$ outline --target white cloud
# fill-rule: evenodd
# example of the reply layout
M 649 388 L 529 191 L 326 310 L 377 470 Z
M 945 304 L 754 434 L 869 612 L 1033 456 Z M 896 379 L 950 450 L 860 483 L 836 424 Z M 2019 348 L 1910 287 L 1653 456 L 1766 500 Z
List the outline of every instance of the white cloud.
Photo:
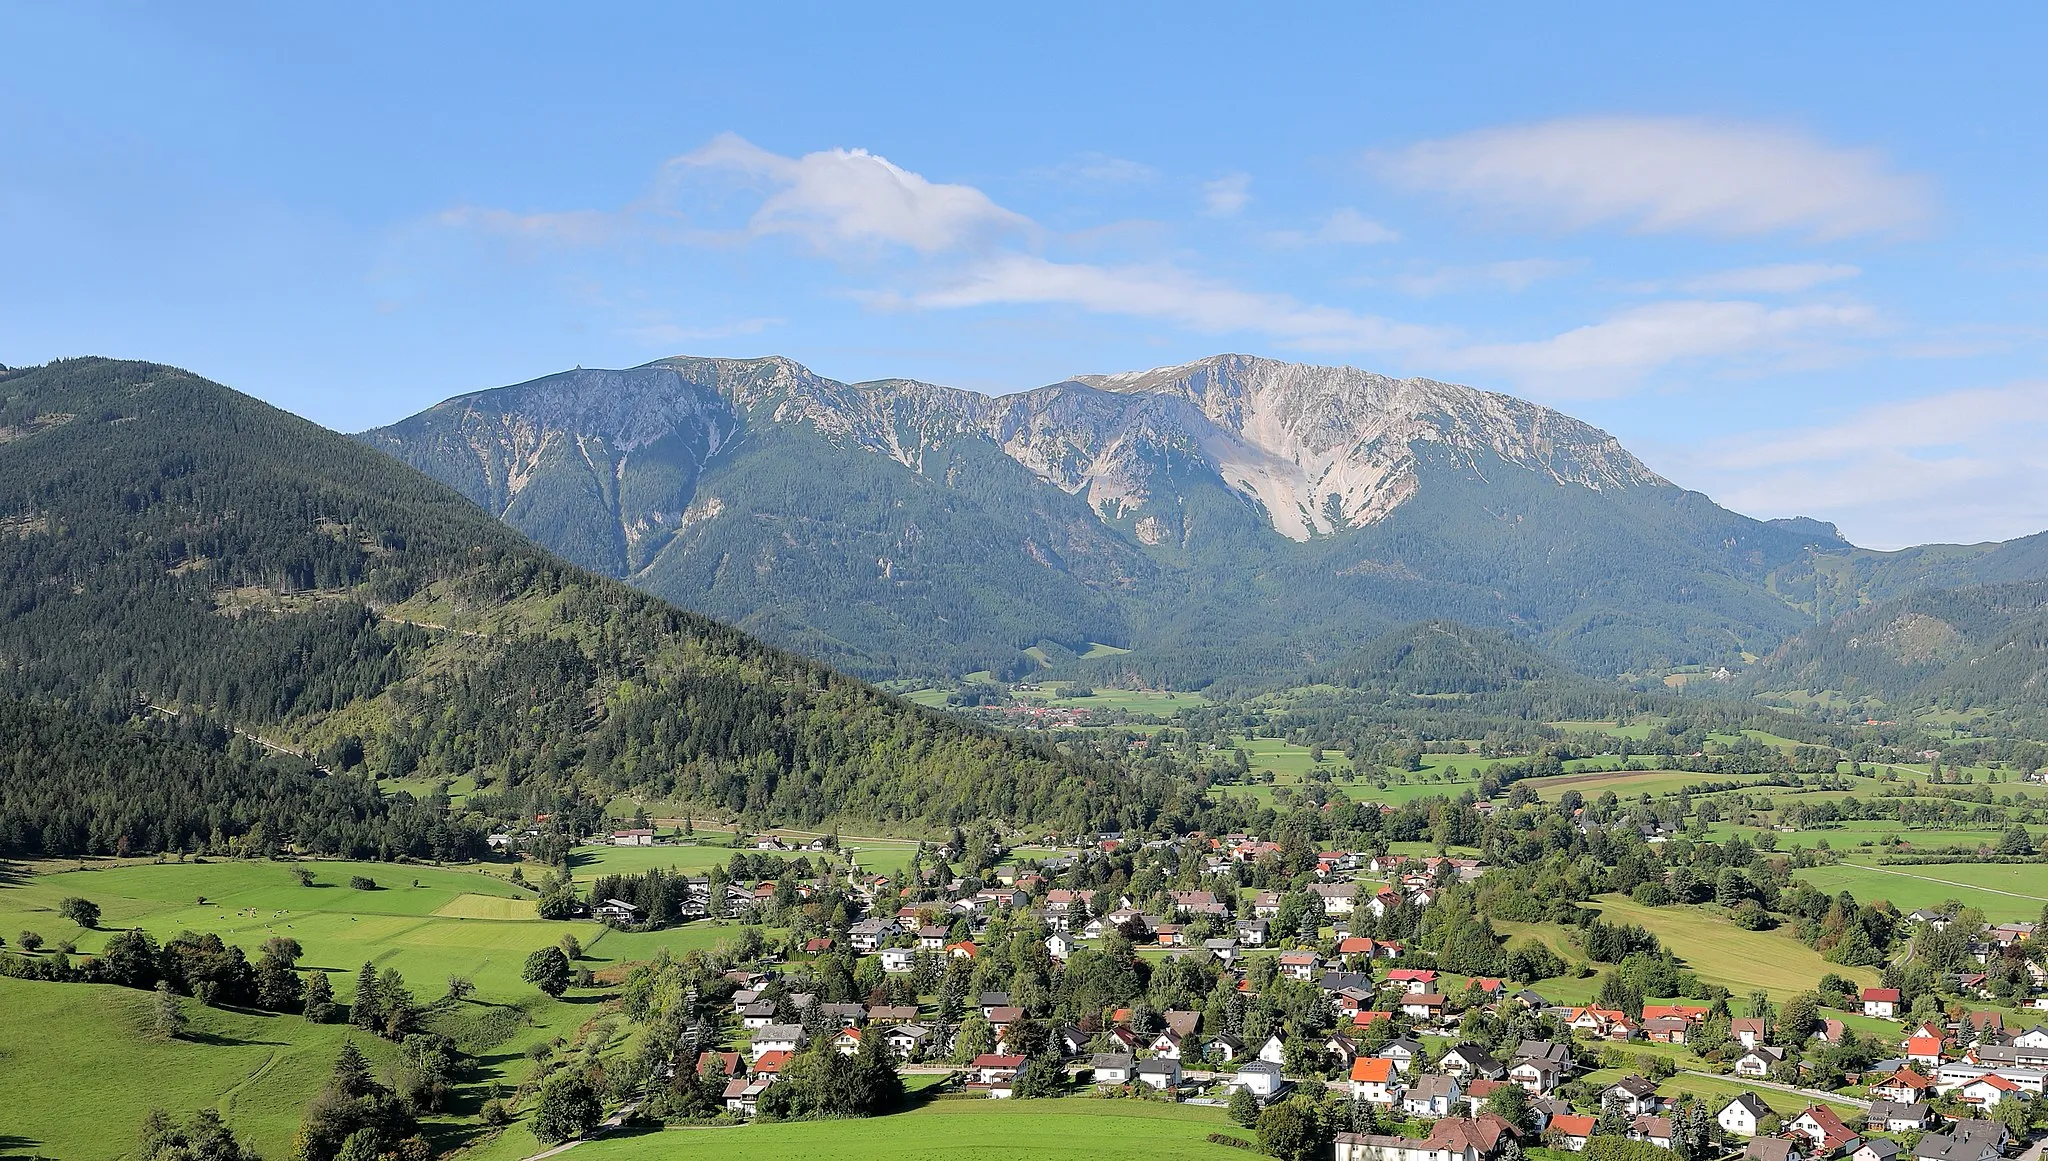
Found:
M 779 317 L 753 317 L 704 326 L 686 326 L 657 318 L 649 318 L 638 325 L 627 327 L 623 333 L 643 343 L 654 346 L 669 346 L 680 343 L 747 336 L 784 324 L 786 320 Z
M 1373 245 L 1396 242 L 1402 238 L 1399 232 L 1349 207 L 1337 209 L 1313 231 L 1290 230 L 1273 232 L 1267 236 L 1274 245 L 1291 248 L 1313 245 Z
M 1811 263 L 1790 263 L 1757 266 L 1727 270 L 1697 277 L 1680 283 L 1680 288 L 1690 293 L 1707 294 L 1788 294 L 1806 290 L 1826 283 L 1856 278 L 1863 273 L 1858 266 L 1843 264 Z
M 1429 271 L 1400 275 L 1393 279 L 1394 284 L 1406 293 L 1419 297 L 1426 297 L 1478 287 L 1503 289 L 1517 293 L 1539 282 L 1583 269 L 1588 264 L 1583 260 L 1517 259 L 1472 266 L 1448 266 Z
M 929 254 L 976 245 L 997 234 L 1029 227 L 1028 219 L 1001 207 L 979 190 L 965 185 L 933 183 L 862 149 L 823 150 L 792 158 L 769 152 L 729 132 L 669 163 L 670 173 L 694 170 L 725 172 L 767 184 L 774 190 L 753 213 L 746 229 L 755 236 L 786 234 L 801 238 L 821 250 L 894 244 Z
M 964 277 L 946 286 L 904 298 L 879 295 L 877 301 L 943 309 L 1013 304 L 1064 304 L 1099 313 L 1159 319 L 1205 333 L 1256 332 L 1298 348 L 1322 351 L 1396 351 L 1441 344 L 1448 336 L 1444 331 L 1329 307 L 1303 304 L 1287 296 L 1248 292 L 1167 267 L 1115 267 L 1053 262 L 1039 257 L 1011 254 L 974 265 Z
M 2040 450 L 2048 436 L 2048 383 L 2030 382 L 2003 387 L 1962 389 L 1871 405 L 1836 423 L 1801 428 L 1745 432 L 1701 447 L 1674 449 L 1677 472 L 1735 509 L 1766 517 L 1804 514 L 1834 520 L 1854 542 L 1883 549 L 1928 542 L 1972 542 L 2030 534 L 2048 527 L 2048 492 L 2039 483 L 2048 468 L 2048 455 Z
M 1447 352 L 1451 365 L 1500 372 L 1546 387 L 1551 394 L 1588 396 L 1615 393 L 1653 369 L 1680 361 L 1791 352 L 1824 338 L 1867 330 L 1875 321 L 1874 313 L 1864 306 L 1820 304 L 1772 308 L 1753 302 L 1680 300 L 1646 305 L 1619 312 L 1603 320 L 1538 341 L 1473 345 Z
M 1204 212 L 1210 216 L 1223 217 L 1233 216 L 1241 212 L 1252 200 L 1248 189 L 1252 178 L 1246 173 L 1233 173 L 1204 184 L 1203 189 Z
M 1382 173 L 1399 184 L 1574 228 L 1618 221 L 1640 232 L 1698 231 L 1729 236 L 1797 230 L 1822 238 L 1899 230 L 1923 222 L 1930 208 L 1923 182 L 1891 172 L 1878 152 L 1830 146 L 1800 134 L 1772 128 L 1681 118 L 1604 115 L 1490 129 L 1419 144 L 1377 161 Z

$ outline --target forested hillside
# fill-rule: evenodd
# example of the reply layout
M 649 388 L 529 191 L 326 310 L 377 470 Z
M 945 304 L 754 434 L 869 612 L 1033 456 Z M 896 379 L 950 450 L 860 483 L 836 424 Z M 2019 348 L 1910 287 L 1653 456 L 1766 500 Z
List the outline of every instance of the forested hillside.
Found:
M 1167 794 L 1149 780 L 930 714 L 735 631 L 549 557 L 450 489 L 355 442 L 178 369 L 143 363 L 81 358 L 0 375 L 0 694 L 118 723 L 145 705 L 205 714 L 319 756 L 339 777 L 474 775 L 502 810 L 518 812 L 572 790 L 590 799 L 633 787 L 762 823 L 814 823 L 833 818 L 938 826 L 979 816 L 1068 825 L 1113 825 Z
M 1995 710 L 2015 717 L 2014 725 L 2038 727 L 2048 683 L 2048 580 L 2007 584 L 1923 590 L 1851 613 L 1801 635 L 1767 659 L 1752 680 L 1765 691 L 1832 690 L 1853 698 L 1872 697 L 1903 710 L 1927 705 L 1956 711 Z

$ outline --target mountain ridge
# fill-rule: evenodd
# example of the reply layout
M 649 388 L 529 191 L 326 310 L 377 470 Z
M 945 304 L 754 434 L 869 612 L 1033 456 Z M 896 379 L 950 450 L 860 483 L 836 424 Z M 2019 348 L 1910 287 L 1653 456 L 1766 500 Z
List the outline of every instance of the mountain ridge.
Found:
M 1079 654 L 1096 641 L 1137 650 L 1093 665 L 1145 680 L 1182 683 L 1308 667 L 1401 624 L 1440 616 L 1513 632 L 1597 676 L 1767 652 L 1813 619 L 1770 588 L 1774 574 L 1805 585 L 1813 559 L 1858 551 L 1821 521 L 1753 521 L 1669 483 L 1600 429 L 1542 405 L 1461 385 L 1221 354 L 1179 366 L 1067 380 L 1000 397 L 899 378 L 842 384 L 787 359 L 666 358 L 623 371 L 578 370 L 458 397 L 358 438 L 427 471 L 568 558 L 868 676 L 1029 671 L 1023 650 Z

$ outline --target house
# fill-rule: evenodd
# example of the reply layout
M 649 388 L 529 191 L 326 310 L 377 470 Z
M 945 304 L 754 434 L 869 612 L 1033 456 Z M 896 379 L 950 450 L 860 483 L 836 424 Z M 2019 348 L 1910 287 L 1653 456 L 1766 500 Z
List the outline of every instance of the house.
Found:
M 786 1050 L 774 1050 L 765 1053 L 751 1062 L 746 1071 L 756 1076 L 779 1074 L 794 1056 L 793 1052 Z
M 1899 1161 L 1903 1152 L 1897 1141 L 1885 1138 L 1868 1138 L 1850 1155 L 1850 1161 Z
M 1745 1144 L 1742 1156 L 1744 1161 L 1798 1161 L 1802 1140 L 1783 1137 L 1758 1136 L 1752 1138 Z
M 1313 980 L 1321 965 L 1320 957 L 1316 953 L 1308 951 L 1284 952 L 1279 961 L 1280 974 L 1290 979 L 1303 982 Z
M 854 923 L 848 930 L 849 943 L 855 951 L 865 953 L 875 952 L 883 941 L 901 933 L 901 928 L 891 919 L 871 918 Z
M 1459 1077 L 1463 1082 L 1481 1078 L 1495 1080 L 1505 1077 L 1506 1069 L 1483 1048 L 1472 1043 L 1462 1043 L 1447 1049 L 1437 1062 L 1437 1069 L 1445 1074 Z
M 592 917 L 600 922 L 623 926 L 628 926 L 640 922 L 642 910 L 639 906 L 627 901 L 611 898 L 592 906 Z
M 1287 1085 L 1281 1067 L 1265 1061 L 1254 1061 L 1237 1070 L 1230 1083 L 1234 1086 L 1243 1088 L 1262 1101 L 1270 1100 Z
M 1568 1114 L 1552 1117 L 1545 1135 L 1553 1135 L 1564 1149 L 1574 1152 L 1584 1151 L 1590 1140 L 1598 1119 L 1590 1115 Z
M 1168 1010 L 1162 1014 L 1162 1020 L 1167 1030 L 1184 1040 L 1195 1035 L 1200 1028 L 1201 1016 L 1200 1011 L 1186 1011 Z
M 1693 1029 L 1692 1023 L 1684 1018 L 1672 1016 L 1661 1016 L 1653 1018 L 1645 1018 L 1642 1024 L 1642 1030 L 1647 1040 L 1656 1043 L 1684 1045 Z
M 1090 1058 L 1095 1083 L 1099 1086 L 1116 1086 L 1130 1083 L 1135 1075 L 1136 1063 L 1135 1057 L 1127 1054 L 1096 1054 Z
M 946 958 L 971 960 L 976 956 L 977 946 L 971 941 L 959 941 L 945 945 L 943 951 Z
M 1998 1121 L 1975 1118 L 1957 1120 L 1945 1133 L 1924 1134 L 1912 1147 L 1913 1161 L 1993 1161 L 2000 1156 L 2007 1139 L 2006 1127 Z
M 919 950 L 940 951 L 944 949 L 949 939 L 949 929 L 938 926 L 925 926 L 919 928 L 916 933 Z
M 770 1002 L 757 1000 L 740 1008 L 737 1013 L 741 1019 L 742 1027 L 749 1030 L 758 1030 L 775 1022 L 776 1006 Z
M 842 1028 L 832 1039 L 832 1045 L 841 1055 L 850 1056 L 857 1055 L 860 1049 L 863 1032 L 859 1027 L 848 1026 Z
M 1418 994 L 1430 992 L 1438 977 L 1438 973 L 1429 969 L 1413 969 L 1404 968 L 1390 970 L 1387 975 L 1387 982 L 1391 985 L 1400 985 L 1407 993 Z
M 611 832 L 611 845 L 618 847 L 635 846 L 654 846 L 655 831 L 647 828 L 637 828 Z
M 1743 1092 L 1727 1102 L 1716 1115 L 1716 1120 L 1724 1133 L 1732 1136 L 1751 1137 L 1755 1135 L 1759 1122 L 1773 1113 L 1754 1093 Z
M 1340 1133 L 1335 1138 L 1334 1161 L 1489 1161 L 1498 1155 L 1503 1144 L 1515 1135 L 1514 1131 L 1501 1117 L 1483 1113 L 1473 1117 L 1448 1117 L 1438 1120 L 1431 1126 L 1428 1138 L 1420 1139 L 1366 1134 Z
M 1545 1059 L 1525 1058 L 1518 1060 L 1508 1068 L 1507 1079 L 1523 1088 L 1532 1095 L 1545 1096 L 1554 1090 L 1564 1077 L 1564 1069 L 1556 1061 Z
M 1622 1078 L 1604 1090 L 1602 1094 L 1603 1106 L 1612 1105 L 1628 1116 L 1655 1114 L 1662 1108 L 1663 1100 L 1657 1095 L 1656 1084 L 1638 1075 L 1631 1074 Z
M 1987 1110 L 1995 1108 L 2006 1099 L 2028 1099 L 2028 1094 L 2012 1081 L 1996 1073 L 1986 1073 L 1960 1086 L 1956 1091 L 1963 1102 Z
M 745 1117 L 752 1117 L 756 1112 L 759 1095 L 778 1080 L 775 1075 L 755 1078 L 736 1077 L 727 1082 L 723 1095 L 726 1111 Z
M 767 1052 L 776 1051 L 796 1052 L 807 1042 L 808 1037 L 802 1025 L 790 1024 L 770 1024 L 755 1028 L 750 1047 L 751 1054 L 756 1060 Z
M 1667 1150 L 1671 1149 L 1671 1122 L 1669 1117 L 1642 1115 L 1632 1119 L 1628 1133 L 1629 1139 L 1649 1144 Z
M 1326 915 L 1333 916 L 1351 915 L 1355 909 L 1357 885 L 1353 883 L 1314 883 L 1307 890 L 1321 899 Z
M 907 974 L 914 969 L 915 948 L 884 948 L 878 953 L 882 969 L 886 974 Z
M 1826 1158 L 1851 1149 L 1861 1143 L 1860 1135 L 1850 1129 L 1832 1109 L 1824 1105 L 1812 1104 L 1784 1126 L 1789 1133 L 1796 1133 L 1806 1138 L 1809 1144 L 1806 1151 L 1814 1157 Z
M 1158 1091 L 1170 1091 L 1179 1087 L 1182 1081 L 1182 1069 L 1178 1059 L 1153 1059 L 1141 1062 L 1137 1067 L 1136 1080 L 1140 1084 Z
M 1228 1033 L 1221 1033 L 1209 1039 L 1205 1045 L 1202 1054 L 1212 1060 L 1224 1063 L 1232 1063 L 1245 1053 L 1246 1046 L 1243 1041 L 1236 1036 Z
M 932 1040 L 932 1031 L 923 1025 L 911 1023 L 891 1025 L 883 1035 L 885 1044 L 898 1060 L 911 1061 L 921 1059 Z
M 1070 958 L 1076 946 L 1075 942 L 1066 933 L 1055 931 L 1046 937 L 1045 944 L 1049 953 L 1054 959 L 1063 960 Z
M 1412 1116 L 1435 1118 L 1450 1115 L 1461 1103 L 1462 1089 L 1456 1077 L 1432 1074 L 1415 1078 L 1404 1091 L 1401 1102 L 1402 1110 Z
M 1017 1074 L 1025 1065 L 1026 1057 L 1013 1055 L 983 1054 L 975 1058 L 966 1068 L 967 1084 L 972 1087 L 991 1089 L 991 1096 L 1007 1097 Z
M 1906 1042 L 1906 1060 L 1916 1064 L 1938 1066 L 1943 1062 L 1948 1045 L 1946 1038 L 1941 1036 L 1915 1035 L 1908 1038 Z
M 1235 962 L 1239 954 L 1239 946 L 1237 941 L 1229 938 L 1211 938 L 1203 941 L 1203 949 L 1215 956 L 1222 964 L 1229 965 Z
M 999 1008 L 1007 1008 L 1013 1006 L 1012 998 L 1008 992 L 990 991 L 980 993 L 976 1003 L 977 1008 L 982 1017 L 992 1019 L 992 1013 Z
M 1269 1036 L 1260 1048 L 1257 1054 L 1259 1059 L 1285 1066 L 1285 1046 L 1280 1036 L 1276 1033 Z
M 1784 1060 L 1785 1056 L 1783 1050 L 1768 1046 L 1759 1046 L 1750 1049 L 1737 1059 L 1732 1067 L 1735 1075 L 1753 1078 L 1767 1077 L 1772 1069 Z
M 1926 1130 L 1933 1122 L 1934 1116 L 1930 1105 L 1923 1101 L 1902 1103 L 1890 1100 L 1875 1100 L 1867 1111 L 1864 1122 L 1871 1131 L 1900 1132 Z
M 1403 1014 L 1418 1021 L 1437 1022 L 1442 1019 L 1446 999 L 1445 995 L 1433 993 L 1408 994 L 1401 999 L 1401 1010 Z
M 1744 1017 L 1731 1019 L 1729 1033 L 1745 1049 L 1754 1048 L 1766 1042 L 1765 1021 L 1758 1017 Z
M 1861 991 L 1862 1011 L 1865 1016 L 1886 1019 L 1896 1018 L 1901 1002 L 1900 990 L 1891 988 L 1866 988 Z
M 1178 1060 L 1181 1056 L 1184 1038 L 1170 1030 L 1166 1030 L 1155 1035 L 1147 1045 L 1148 1050 L 1156 1057 Z
M 1392 1062 L 1397 1073 L 1405 1075 L 1413 1071 L 1427 1059 L 1427 1051 L 1424 1045 L 1412 1038 L 1398 1038 L 1388 1042 L 1376 1055 Z
M 1261 947 L 1266 943 L 1270 932 L 1270 924 L 1265 918 L 1239 922 L 1236 927 L 1236 941 L 1244 947 Z
M 1889 1076 L 1870 1085 L 1870 1092 L 1874 1098 L 1901 1103 L 1919 1102 L 1929 1098 L 1938 1088 L 1933 1080 L 1909 1068 L 1902 1068 Z
M 1384 1057 L 1362 1057 L 1354 1061 L 1349 1074 L 1351 1098 L 1388 1106 L 1395 1104 L 1403 1087 L 1397 1075 L 1392 1061 Z

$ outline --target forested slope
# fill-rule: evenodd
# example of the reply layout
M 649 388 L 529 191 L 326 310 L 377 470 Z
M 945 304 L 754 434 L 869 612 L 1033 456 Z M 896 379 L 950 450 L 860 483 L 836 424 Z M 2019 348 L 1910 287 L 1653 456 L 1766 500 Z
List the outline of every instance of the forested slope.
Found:
M 143 703 L 208 714 L 320 755 L 340 776 L 474 774 L 507 810 L 572 788 L 594 797 L 631 787 L 767 823 L 814 823 L 835 817 L 916 827 L 987 816 L 1034 823 L 1116 825 L 1166 793 L 1141 778 L 949 720 L 547 555 L 449 489 L 367 447 L 186 372 L 148 363 L 79 359 L 0 374 L 0 694 L 120 721 Z

